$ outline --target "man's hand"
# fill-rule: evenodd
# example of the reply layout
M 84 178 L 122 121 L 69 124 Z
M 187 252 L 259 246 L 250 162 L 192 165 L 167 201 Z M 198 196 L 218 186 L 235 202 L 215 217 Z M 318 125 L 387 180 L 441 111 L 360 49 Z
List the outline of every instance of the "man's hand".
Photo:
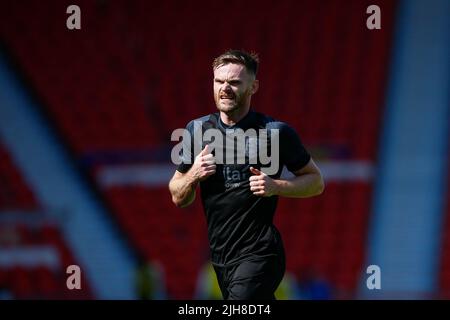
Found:
M 199 182 L 204 180 L 211 175 L 215 173 L 216 169 L 215 160 L 207 144 L 204 149 L 196 157 L 192 166 L 187 173 L 182 173 L 177 170 L 169 183 L 169 189 L 172 195 L 172 201 L 179 207 L 187 207 L 195 200 L 195 190 Z
M 302 168 L 294 172 L 293 171 L 294 177 L 289 179 L 272 179 L 261 171 L 251 167 L 250 170 L 254 175 L 249 178 L 250 182 L 250 189 L 254 195 L 267 197 L 275 195 L 296 198 L 305 198 L 315 196 L 321 194 L 324 189 L 324 182 L 320 171 L 311 158 L 310 161 Z
M 197 155 L 191 168 L 189 171 L 189 173 L 194 181 L 199 182 L 204 180 L 208 177 L 212 175 L 216 172 L 216 168 L 215 159 L 210 150 L 207 144 L 204 149 Z
M 269 197 L 277 194 L 277 186 L 274 180 L 267 175 L 256 168 L 250 167 L 250 170 L 254 175 L 249 178 L 250 184 L 250 189 L 254 195 L 258 196 Z

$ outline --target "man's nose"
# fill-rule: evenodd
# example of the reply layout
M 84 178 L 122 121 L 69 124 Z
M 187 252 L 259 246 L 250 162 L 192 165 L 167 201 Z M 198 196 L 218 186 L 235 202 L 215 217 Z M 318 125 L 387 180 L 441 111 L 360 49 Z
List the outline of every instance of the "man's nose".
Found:
M 222 91 L 229 92 L 231 89 L 231 85 L 230 87 L 229 83 L 225 82 L 224 83 L 222 87 Z

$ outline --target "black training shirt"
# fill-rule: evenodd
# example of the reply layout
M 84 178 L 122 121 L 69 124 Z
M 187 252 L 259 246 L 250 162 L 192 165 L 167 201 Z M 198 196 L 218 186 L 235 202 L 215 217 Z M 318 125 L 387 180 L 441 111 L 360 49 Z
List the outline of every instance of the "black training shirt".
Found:
M 249 177 L 253 174 L 249 171 L 250 166 L 263 170 L 270 165 L 249 164 L 249 146 L 245 150 L 245 164 L 217 164 L 216 173 L 200 183 L 202 201 L 206 215 L 212 263 L 216 265 L 228 265 L 244 260 L 272 255 L 285 254 L 279 232 L 272 223 L 277 204 L 278 196 L 265 197 L 255 196 L 250 189 Z M 225 135 L 238 129 L 247 130 L 252 128 L 256 131 L 278 129 L 279 135 L 279 168 L 276 173 L 269 175 L 273 178 L 279 178 L 284 165 L 291 172 L 301 169 L 309 162 L 310 156 L 302 144 L 298 135 L 295 130 L 285 123 L 277 121 L 260 113 L 250 110 L 248 114 L 234 126 L 227 126 L 221 120 L 218 112 L 189 122 L 186 128 L 193 138 L 196 130 L 202 130 L 202 133 L 211 128 L 218 129 Z M 189 146 L 184 140 L 181 156 L 182 162 L 177 169 L 180 173 L 186 173 L 190 168 L 195 158 L 194 149 L 194 143 L 202 143 L 200 151 L 209 141 L 195 141 Z M 227 151 L 225 142 L 222 150 L 224 155 Z

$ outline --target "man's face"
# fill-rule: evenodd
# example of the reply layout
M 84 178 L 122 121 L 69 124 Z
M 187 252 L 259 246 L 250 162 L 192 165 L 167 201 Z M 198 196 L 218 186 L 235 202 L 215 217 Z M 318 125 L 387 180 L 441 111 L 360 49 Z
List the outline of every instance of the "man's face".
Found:
M 230 63 L 225 65 L 220 66 L 214 70 L 214 97 L 217 108 L 222 112 L 229 113 L 249 106 L 251 95 L 256 92 L 255 77 L 247 72 L 245 65 Z

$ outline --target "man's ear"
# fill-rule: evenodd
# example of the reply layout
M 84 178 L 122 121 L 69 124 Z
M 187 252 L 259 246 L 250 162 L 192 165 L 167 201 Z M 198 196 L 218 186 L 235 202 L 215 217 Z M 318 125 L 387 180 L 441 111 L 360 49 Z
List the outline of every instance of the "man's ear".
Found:
M 259 80 L 254 80 L 252 86 L 252 94 L 254 94 L 258 91 L 259 87 Z

